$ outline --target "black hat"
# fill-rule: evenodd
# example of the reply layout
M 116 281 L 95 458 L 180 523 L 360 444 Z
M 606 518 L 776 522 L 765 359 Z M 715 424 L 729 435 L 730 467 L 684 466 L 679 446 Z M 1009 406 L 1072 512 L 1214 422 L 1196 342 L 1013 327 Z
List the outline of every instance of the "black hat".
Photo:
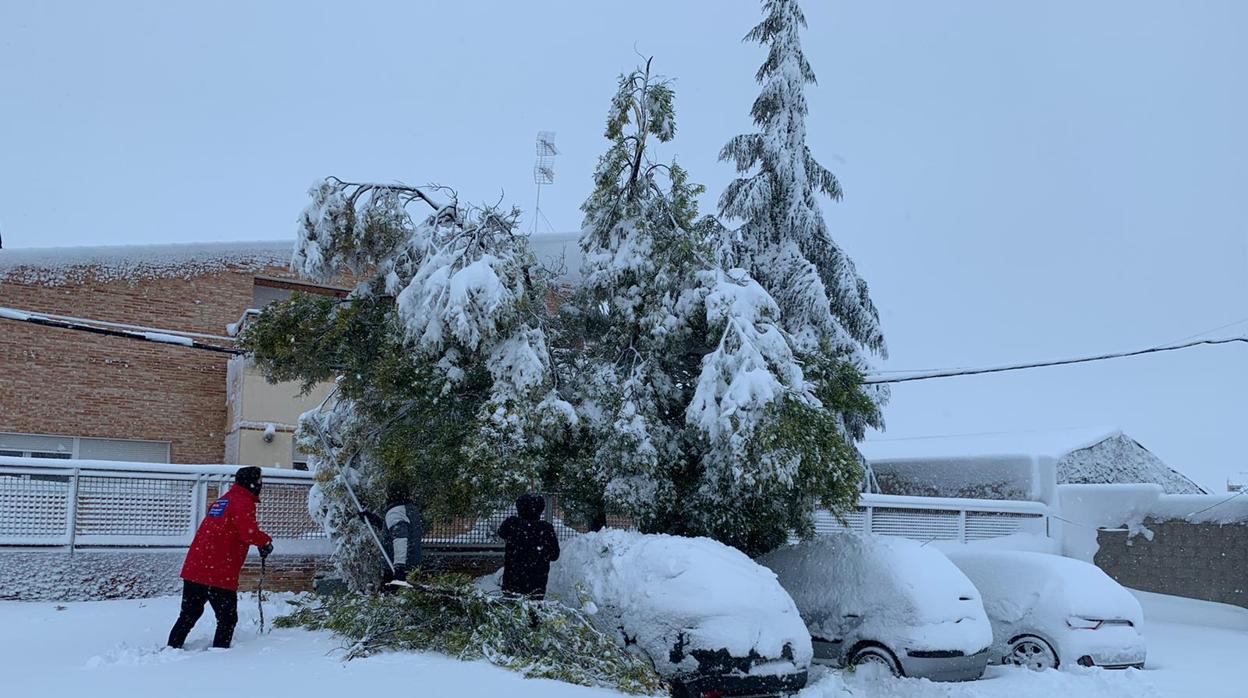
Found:
M 236 473 L 235 478 L 235 483 L 247 489 L 257 496 L 259 496 L 261 489 L 261 481 L 262 471 L 260 467 L 254 466 L 241 467 Z
M 541 516 L 545 507 L 545 501 L 543 497 L 537 494 L 532 493 L 528 493 L 519 497 L 515 503 L 518 515 L 523 519 L 532 520 L 538 520 Z

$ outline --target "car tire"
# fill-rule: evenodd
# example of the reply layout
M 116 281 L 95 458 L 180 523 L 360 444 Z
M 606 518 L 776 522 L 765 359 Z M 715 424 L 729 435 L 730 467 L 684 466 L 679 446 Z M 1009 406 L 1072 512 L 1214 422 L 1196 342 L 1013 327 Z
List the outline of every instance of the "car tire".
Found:
M 1002 663 L 1007 665 L 1022 666 L 1035 671 L 1042 671 L 1046 669 L 1057 669 L 1060 664 L 1059 656 L 1050 643 L 1036 635 L 1021 635 L 1010 641 L 1006 655 L 1002 658 Z
M 893 653 L 881 646 L 875 645 L 865 645 L 856 649 L 849 658 L 847 666 L 856 670 L 860 668 L 874 667 L 886 670 L 894 677 L 900 677 L 905 675 Z

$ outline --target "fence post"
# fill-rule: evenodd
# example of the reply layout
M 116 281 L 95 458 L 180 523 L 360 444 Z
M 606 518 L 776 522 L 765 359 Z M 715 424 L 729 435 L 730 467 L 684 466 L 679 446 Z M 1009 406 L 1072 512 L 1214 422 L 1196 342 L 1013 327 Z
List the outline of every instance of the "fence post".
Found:
M 188 529 L 184 534 L 188 546 L 192 539 L 199 521 L 206 509 L 207 505 L 207 492 L 208 480 L 207 476 L 200 474 L 196 479 L 192 494 L 192 509 L 190 513 Z
M 866 506 L 864 513 L 864 533 L 873 533 L 873 506 Z
M 966 535 L 967 513 L 967 509 L 961 509 L 959 512 L 958 529 L 958 538 L 959 542 L 964 544 L 967 542 Z
M 71 555 L 75 552 L 76 528 L 79 492 L 80 468 L 74 468 L 71 476 L 68 500 L 68 510 L 67 514 L 69 530 L 68 533 L 68 539 L 69 551 Z

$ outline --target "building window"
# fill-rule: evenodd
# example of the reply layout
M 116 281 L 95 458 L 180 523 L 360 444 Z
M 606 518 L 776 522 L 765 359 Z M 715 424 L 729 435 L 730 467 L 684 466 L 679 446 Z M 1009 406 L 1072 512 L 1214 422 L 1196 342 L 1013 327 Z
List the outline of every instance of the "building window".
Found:
M 27 458 L 60 459 L 70 459 L 72 454 L 51 452 L 31 451 L 0 450 L 0 456 L 22 457 Z
M 258 276 L 254 278 L 253 295 L 253 308 L 260 309 L 272 302 L 285 300 L 291 297 L 292 293 L 298 292 L 343 298 L 349 293 L 349 289 L 314 284 L 293 280 Z
M 0 455 L 35 458 L 62 459 L 80 459 L 137 462 L 170 463 L 170 442 L 49 435 L 0 433 Z
M 309 470 L 309 461 L 308 454 L 299 449 L 296 443 L 292 443 L 292 468 L 296 470 L 305 471 Z

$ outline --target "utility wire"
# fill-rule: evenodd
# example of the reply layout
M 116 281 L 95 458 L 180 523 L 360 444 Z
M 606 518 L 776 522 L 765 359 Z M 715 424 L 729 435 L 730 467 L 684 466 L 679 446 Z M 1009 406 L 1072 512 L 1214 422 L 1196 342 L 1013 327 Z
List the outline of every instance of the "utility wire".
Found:
M 1248 316 L 1214 328 L 1173 340 L 1166 344 L 1172 344 L 1185 341 L 1206 335 L 1220 330 L 1225 329 L 1248 322 Z
M 869 375 L 863 382 L 867 384 L 889 384 L 949 377 L 1007 372 L 1035 368 L 1078 364 L 1157 353 L 1173 351 L 1204 345 L 1217 345 L 1235 343 L 1248 343 L 1248 337 L 1232 337 L 1221 339 L 1201 340 L 1180 344 L 1153 347 L 1144 349 L 1082 357 L 972 369 L 941 371 L 901 377 L 884 377 L 877 375 Z
M 863 384 L 891 384 L 951 377 L 1008 372 L 1036 368 L 1070 365 L 1180 350 L 1205 345 L 1219 345 L 1235 343 L 1248 343 L 1248 336 L 1193 341 L 1187 343 L 1153 347 L 1131 351 L 1038 362 L 1006 365 L 994 367 L 944 370 L 897 377 L 885 377 L 880 374 L 871 374 L 864 379 Z M 176 331 L 152 331 L 144 332 L 113 329 L 93 325 L 88 321 L 69 319 L 62 316 L 50 317 L 40 313 L 0 307 L 0 318 L 55 328 L 89 332 L 96 334 L 146 341 L 234 355 L 246 354 L 244 350 L 203 343 Z

